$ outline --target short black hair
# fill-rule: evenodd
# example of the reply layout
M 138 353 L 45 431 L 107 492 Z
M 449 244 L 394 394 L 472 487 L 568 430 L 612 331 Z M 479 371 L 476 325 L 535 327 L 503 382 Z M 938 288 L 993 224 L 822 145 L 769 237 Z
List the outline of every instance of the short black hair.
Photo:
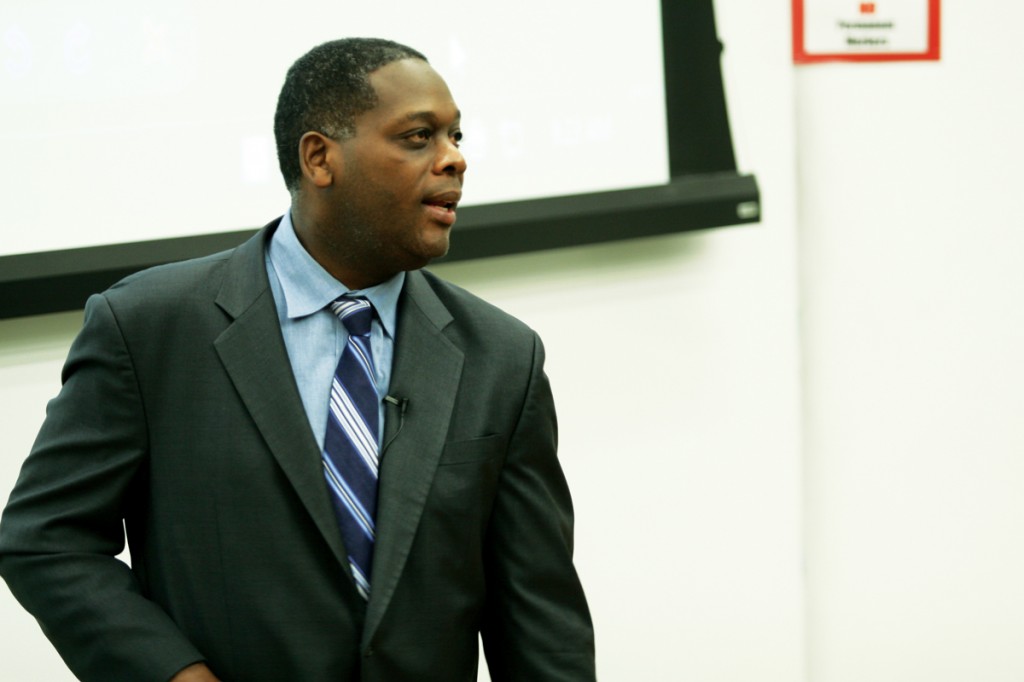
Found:
M 298 143 L 305 133 L 315 131 L 334 139 L 344 139 L 355 135 L 354 118 L 377 105 L 377 96 L 368 79 L 371 73 L 392 62 L 409 58 L 428 60 L 420 52 L 395 42 L 376 38 L 346 38 L 320 44 L 298 59 L 288 71 L 278 99 L 274 122 L 274 129 L 279 163 L 287 188 L 292 191 L 298 190 L 302 174 L 298 156 Z

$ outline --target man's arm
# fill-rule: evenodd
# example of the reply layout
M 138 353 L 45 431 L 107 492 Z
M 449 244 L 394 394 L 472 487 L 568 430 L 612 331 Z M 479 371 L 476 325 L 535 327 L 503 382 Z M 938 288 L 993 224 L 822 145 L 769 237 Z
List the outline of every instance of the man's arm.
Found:
M 47 408 L 47 417 L 0 521 L 0 571 L 16 598 L 35 618 L 74 674 L 82 680 L 162 682 L 203 658 L 162 609 L 144 596 L 134 573 L 115 556 L 124 548 L 123 519 L 145 505 L 137 496 L 145 495 L 146 419 L 131 357 L 109 304 L 103 296 L 93 296 L 87 305 L 84 328 L 72 346 L 63 374 L 64 387 Z
M 544 351 L 539 339 L 535 338 L 533 371 L 519 419 L 511 439 L 487 535 L 488 604 L 481 635 L 493 682 L 584 682 L 595 679 L 594 638 L 590 614 L 572 560 L 573 509 L 567 485 L 556 455 L 557 441 L 555 411 L 548 381 L 543 371 Z

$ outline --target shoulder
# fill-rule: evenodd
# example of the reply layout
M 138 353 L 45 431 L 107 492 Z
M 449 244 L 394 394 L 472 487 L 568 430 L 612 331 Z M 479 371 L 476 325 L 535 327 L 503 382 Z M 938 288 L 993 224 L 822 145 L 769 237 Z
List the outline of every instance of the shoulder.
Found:
M 85 306 L 83 326 L 78 338 L 85 340 L 99 334 L 99 338 L 119 338 L 133 353 L 145 347 L 165 348 L 169 345 L 191 343 L 218 333 L 223 327 L 226 317 L 217 307 L 215 302 L 223 275 L 224 264 L 230 259 L 230 253 L 222 253 L 197 259 L 153 267 L 128 276 L 101 293 L 90 297 Z
M 242 289 L 249 295 L 256 295 L 268 287 L 265 263 L 265 241 L 269 231 L 263 230 L 237 247 L 206 256 L 155 266 L 130 275 L 110 287 L 102 295 L 115 310 L 152 310 L 171 311 L 211 305 L 229 282 L 232 290 Z
M 128 276 L 111 286 L 104 294 L 108 298 L 121 301 L 127 301 L 136 298 L 149 301 L 153 296 L 179 296 L 199 289 L 206 290 L 217 285 L 224 265 L 234 251 L 230 250 L 204 257 L 151 267 Z
M 516 340 L 529 341 L 531 344 L 537 333 L 519 319 L 461 287 L 445 280 L 426 269 L 409 274 L 411 280 L 420 279 L 438 299 L 452 316 L 452 326 L 479 334 L 488 335 L 498 339 L 503 339 L 506 343 Z

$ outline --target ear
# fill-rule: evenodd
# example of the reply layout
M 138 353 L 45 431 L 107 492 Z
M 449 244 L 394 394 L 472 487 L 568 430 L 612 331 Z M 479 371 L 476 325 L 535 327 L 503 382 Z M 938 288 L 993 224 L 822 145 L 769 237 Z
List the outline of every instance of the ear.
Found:
M 311 131 L 304 134 L 299 143 L 300 166 L 304 176 L 314 187 L 321 188 L 329 187 L 334 183 L 335 177 L 341 170 L 341 156 L 336 142 L 320 133 Z

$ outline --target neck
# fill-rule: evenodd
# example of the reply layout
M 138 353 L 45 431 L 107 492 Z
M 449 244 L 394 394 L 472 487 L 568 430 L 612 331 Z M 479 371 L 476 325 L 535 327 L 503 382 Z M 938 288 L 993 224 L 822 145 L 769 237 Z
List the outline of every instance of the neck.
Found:
M 300 243 L 315 261 L 331 275 L 351 290 L 364 289 L 384 282 L 397 273 L 383 273 L 371 272 L 366 269 L 366 263 L 353 263 L 345 258 L 354 252 L 345 246 L 342 236 L 344 231 L 340 228 L 333 225 L 330 217 L 296 196 L 293 200 L 291 208 L 291 218 L 295 233 Z

